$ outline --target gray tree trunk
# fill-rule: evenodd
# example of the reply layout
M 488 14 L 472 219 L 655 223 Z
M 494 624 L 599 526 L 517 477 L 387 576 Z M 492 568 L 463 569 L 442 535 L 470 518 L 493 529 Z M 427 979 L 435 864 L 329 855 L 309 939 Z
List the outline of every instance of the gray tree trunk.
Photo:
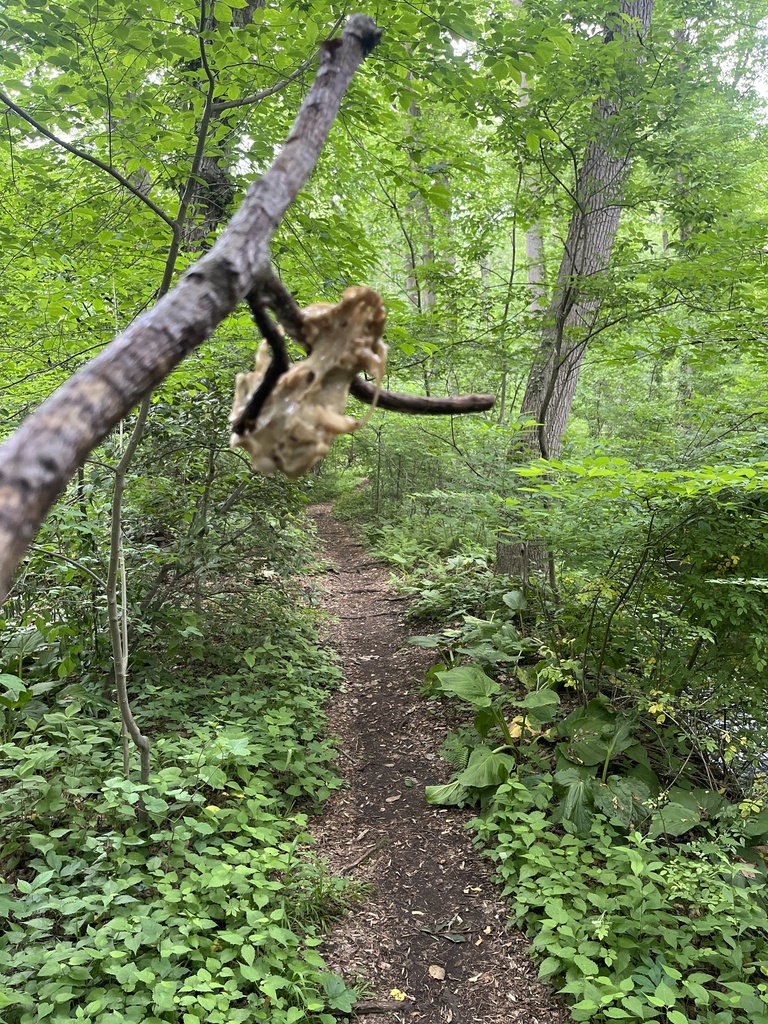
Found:
M 631 145 L 621 135 L 620 101 L 602 97 L 595 104 L 603 128 L 589 144 L 577 178 L 572 214 L 559 271 L 545 315 L 540 346 L 530 372 L 521 412 L 536 420 L 538 427 L 530 436 L 530 449 L 545 458 L 557 456 L 560 451 L 586 348 L 593 333 L 601 305 L 600 277 L 608 267 L 620 218 L 625 185 L 631 166 Z M 638 62 L 644 59 L 642 42 L 650 26 L 654 0 L 623 0 L 620 13 L 633 20 L 606 33 L 606 42 L 621 34 L 628 46 L 634 39 Z
M 515 446 L 524 453 L 547 459 L 559 455 L 586 349 L 593 332 L 601 308 L 600 275 L 608 268 L 620 218 L 624 188 L 631 166 L 631 147 L 621 136 L 618 115 L 621 109 L 620 101 L 601 97 L 594 107 L 603 128 L 588 145 L 576 182 L 572 215 L 557 278 L 542 319 L 541 343 L 531 368 L 520 412 L 538 424 Z M 554 556 L 542 538 L 508 541 L 498 538 L 496 571 L 520 578 L 525 588 L 531 575 L 547 572 L 552 590 L 556 585 Z M 654 0 L 623 0 L 620 11 L 633 21 L 605 31 L 606 43 L 620 34 L 628 45 L 634 39 L 639 62 L 644 59 L 642 44 L 650 26 Z M 543 282 L 535 277 L 538 267 L 543 267 L 543 241 L 536 225 L 526 233 L 526 250 L 532 310 L 540 309 L 544 294 Z

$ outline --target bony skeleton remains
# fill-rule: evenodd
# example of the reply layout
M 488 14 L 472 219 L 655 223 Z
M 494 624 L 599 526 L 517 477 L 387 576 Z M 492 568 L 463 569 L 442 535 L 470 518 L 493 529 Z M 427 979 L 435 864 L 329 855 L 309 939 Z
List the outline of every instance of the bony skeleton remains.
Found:
M 353 378 L 364 372 L 374 379 L 378 396 L 386 366 L 387 348 L 381 339 L 386 321 L 386 311 L 380 296 L 369 287 L 353 287 L 346 290 L 338 304 L 317 303 L 302 310 L 303 336 L 310 355 L 281 374 L 252 422 L 242 432 L 240 427 L 249 404 L 267 375 L 270 365 L 270 347 L 265 340 L 258 350 L 253 371 L 236 376 L 234 401 L 229 423 L 236 427 L 229 440 L 232 447 L 243 447 L 250 453 L 254 470 L 265 475 L 272 475 L 278 468 L 292 480 L 305 473 L 326 455 L 334 438 L 341 433 L 352 433 L 365 424 L 371 413 L 361 420 L 345 415 L 346 402 Z

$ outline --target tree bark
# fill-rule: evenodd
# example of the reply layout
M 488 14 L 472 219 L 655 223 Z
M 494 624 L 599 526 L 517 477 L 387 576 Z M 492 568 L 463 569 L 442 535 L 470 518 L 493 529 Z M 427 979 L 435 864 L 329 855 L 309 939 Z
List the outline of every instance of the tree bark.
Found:
M 622 108 L 621 100 L 601 97 L 594 107 L 602 128 L 589 144 L 575 186 L 574 205 L 559 271 L 550 301 L 545 312 L 540 346 L 531 369 L 521 411 L 539 425 L 528 437 L 527 448 L 544 458 L 556 457 L 560 451 L 584 356 L 601 308 L 600 278 L 609 265 L 621 213 L 625 186 L 632 162 L 631 146 L 623 135 L 619 114 Z M 626 44 L 636 46 L 638 63 L 643 61 L 643 42 L 650 26 L 654 0 L 623 0 L 620 13 L 632 20 L 606 32 L 606 43 L 620 35 Z

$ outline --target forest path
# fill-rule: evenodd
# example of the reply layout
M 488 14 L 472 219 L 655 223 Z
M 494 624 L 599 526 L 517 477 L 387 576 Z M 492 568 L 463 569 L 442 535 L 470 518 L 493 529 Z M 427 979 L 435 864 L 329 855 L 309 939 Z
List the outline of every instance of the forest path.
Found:
M 333 930 L 323 949 L 327 964 L 351 982 L 366 982 L 382 1024 L 514 1024 L 560 1024 L 571 1019 L 561 1002 L 538 980 L 522 935 L 505 930 L 506 912 L 491 883 L 489 865 L 473 850 L 466 826 L 470 813 L 426 805 L 424 785 L 447 782 L 452 771 L 436 754 L 448 727 L 442 715 L 432 710 L 418 693 L 429 659 L 428 651 L 404 645 L 409 632 L 403 621 L 403 605 L 389 585 L 387 567 L 373 560 L 343 525 L 333 520 L 329 504 L 309 509 L 327 556 L 336 566 L 324 578 L 323 606 L 330 614 L 329 637 L 339 653 L 347 687 L 329 703 L 329 730 L 341 736 L 340 770 L 348 785 L 333 795 L 312 828 L 320 853 L 334 869 L 371 885 L 374 893 Z M 392 1002 L 392 989 L 405 993 L 405 1001 Z

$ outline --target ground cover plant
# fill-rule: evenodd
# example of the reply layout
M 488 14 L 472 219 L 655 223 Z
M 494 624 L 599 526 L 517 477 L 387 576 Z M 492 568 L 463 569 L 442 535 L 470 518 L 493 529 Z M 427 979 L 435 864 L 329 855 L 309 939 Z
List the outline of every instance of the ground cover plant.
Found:
M 13 673 L 0 676 L 4 729 L 0 766 L 3 800 L 0 815 L 0 911 L 3 917 L 0 992 L 2 1019 L 12 1024 L 81 1020 L 161 1022 L 334 1021 L 337 1012 L 350 1010 L 353 995 L 339 978 L 327 971 L 316 949 L 326 926 L 355 895 L 351 883 L 331 878 L 313 856 L 306 829 L 307 817 L 337 785 L 331 742 L 323 734 L 322 702 L 339 675 L 328 655 L 318 648 L 306 613 L 289 611 L 291 597 L 271 591 L 268 600 L 242 595 L 251 622 L 280 614 L 274 631 L 253 631 L 240 656 L 210 660 L 190 658 L 162 678 L 144 678 L 140 715 L 141 727 L 153 735 L 154 763 L 148 786 L 123 776 L 119 717 L 115 708 L 78 683 L 27 683 Z
M 418 646 L 434 649 L 439 659 L 426 675 L 424 696 L 458 703 L 472 715 L 465 725 L 447 736 L 441 753 L 455 773 L 451 782 L 426 788 L 426 800 L 441 806 L 478 806 L 472 826 L 477 842 L 492 860 L 515 922 L 532 937 L 542 976 L 568 996 L 574 1020 L 642 1020 L 756 1023 L 768 1020 L 768 875 L 765 857 L 768 827 L 763 776 L 756 770 L 760 746 L 754 721 L 746 732 L 716 721 L 704 733 L 691 692 L 646 692 L 625 670 L 596 690 L 594 676 L 563 639 L 532 629 L 531 611 L 521 592 L 512 589 L 500 603 L 491 591 L 484 618 L 465 614 L 439 632 L 411 639 Z M 455 596 L 455 582 L 446 571 L 446 594 Z M 431 601 L 436 573 L 425 596 Z

